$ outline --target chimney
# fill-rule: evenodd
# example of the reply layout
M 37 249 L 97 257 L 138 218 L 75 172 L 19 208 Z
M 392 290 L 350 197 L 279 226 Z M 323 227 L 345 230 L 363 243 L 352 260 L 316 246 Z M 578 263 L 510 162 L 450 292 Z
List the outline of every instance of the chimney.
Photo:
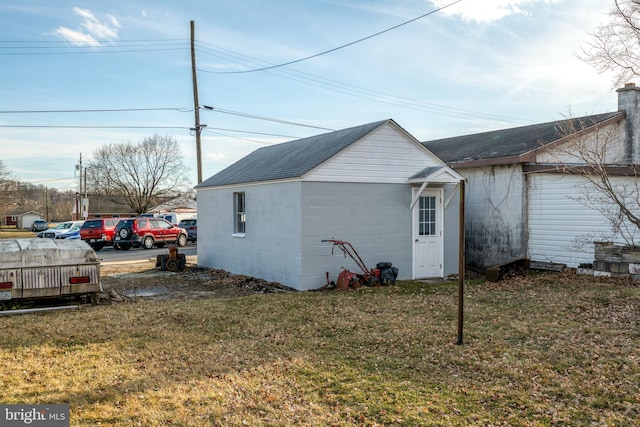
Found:
M 626 145 L 626 150 L 631 164 L 640 164 L 640 88 L 636 87 L 635 83 L 627 83 L 623 88 L 617 89 L 618 95 L 618 111 L 624 110 L 626 113 L 625 123 Z

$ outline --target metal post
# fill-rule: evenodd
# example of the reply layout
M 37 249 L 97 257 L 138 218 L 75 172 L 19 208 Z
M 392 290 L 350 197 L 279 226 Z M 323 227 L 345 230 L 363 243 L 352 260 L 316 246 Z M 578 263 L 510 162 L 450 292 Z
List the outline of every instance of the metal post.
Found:
M 458 328 L 457 345 L 463 345 L 463 327 L 464 305 L 464 286 L 466 262 L 465 261 L 465 181 L 461 179 L 459 189 L 460 193 L 459 224 L 459 272 L 458 295 Z

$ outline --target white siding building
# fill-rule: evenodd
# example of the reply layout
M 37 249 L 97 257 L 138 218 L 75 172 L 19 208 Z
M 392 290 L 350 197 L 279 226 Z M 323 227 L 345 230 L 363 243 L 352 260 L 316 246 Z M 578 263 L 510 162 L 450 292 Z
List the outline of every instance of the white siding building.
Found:
M 613 241 L 620 238 L 601 211 L 613 207 L 602 201 L 599 206 L 586 199 L 596 193 L 579 171 L 585 164 L 569 145 L 578 138 L 588 147 L 607 139 L 606 151 L 602 152 L 602 162 L 609 167 L 613 183 L 618 185 L 633 184 L 638 180 L 629 170 L 629 164 L 638 165 L 640 155 L 640 89 L 631 84 L 618 90 L 618 111 L 559 121 L 425 142 L 423 144 L 468 179 L 465 223 L 467 264 L 480 269 L 526 259 L 537 262 L 565 264 L 572 267 L 594 261 L 594 241 L 603 240 Z M 569 135 L 559 129 L 574 129 Z
M 459 182 L 463 178 L 393 121 L 387 120 L 259 149 L 197 186 L 199 219 L 198 263 L 202 265 L 274 281 L 299 290 L 318 289 L 327 283 L 326 272 L 334 281 L 343 267 L 360 273 L 352 260 L 332 252 L 332 246 L 321 240 L 335 239 L 351 242 L 369 269 L 379 262 L 391 262 L 399 271 L 399 279 L 441 277 L 458 272 L 458 254 Z

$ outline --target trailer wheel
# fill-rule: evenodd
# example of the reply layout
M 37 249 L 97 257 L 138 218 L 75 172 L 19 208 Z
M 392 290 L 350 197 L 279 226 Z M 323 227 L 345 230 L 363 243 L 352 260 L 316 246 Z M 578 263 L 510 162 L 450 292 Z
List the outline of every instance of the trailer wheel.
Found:
M 175 272 L 178 271 L 179 267 L 179 263 L 177 259 L 167 259 L 166 264 L 166 268 L 167 270 Z

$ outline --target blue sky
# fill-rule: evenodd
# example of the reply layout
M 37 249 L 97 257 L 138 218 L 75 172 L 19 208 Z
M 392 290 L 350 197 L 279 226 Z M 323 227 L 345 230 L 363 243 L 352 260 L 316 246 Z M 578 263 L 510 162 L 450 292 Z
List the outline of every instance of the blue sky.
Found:
M 561 119 L 569 110 L 575 116 L 616 110 L 616 95 L 609 76 L 599 74 L 575 57 L 599 24 L 606 22 L 613 0 L 464 0 L 447 7 L 453 0 L 340 0 L 136 1 L 110 1 L 54 2 L 45 0 L 0 3 L 0 157 L 17 179 L 62 189 L 76 189 L 78 181 L 73 172 L 81 153 L 85 163 L 96 149 L 107 143 L 137 142 L 156 133 L 176 138 L 195 186 L 197 176 L 192 85 L 190 48 L 190 21 L 194 20 L 199 103 L 216 109 L 200 111 L 200 122 L 208 126 L 202 134 L 203 180 L 261 146 L 390 118 L 421 141 Z M 283 67 L 254 70 L 306 58 L 364 38 L 440 8 L 445 9 L 359 43 Z

